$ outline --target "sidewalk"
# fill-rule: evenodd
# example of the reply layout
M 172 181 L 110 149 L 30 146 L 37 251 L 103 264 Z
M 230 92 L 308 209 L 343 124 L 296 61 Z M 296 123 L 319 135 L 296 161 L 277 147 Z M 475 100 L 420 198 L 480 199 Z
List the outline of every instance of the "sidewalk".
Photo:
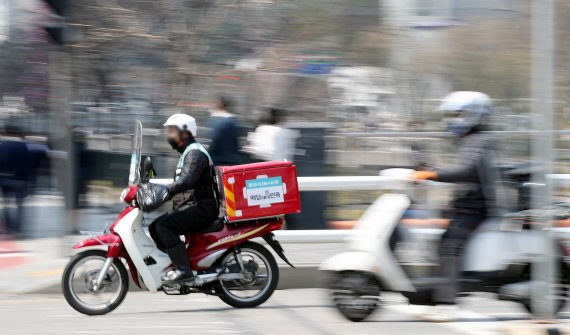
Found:
M 0 292 L 5 293 L 21 293 L 32 292 L 45 287 L 52 286 L 56 279 L 60 277 L 68 258 L 62 256 L 61 238 L 44 238 L 21 241 L 0 241 L 0 248 L 3 252 L 0 259 Z

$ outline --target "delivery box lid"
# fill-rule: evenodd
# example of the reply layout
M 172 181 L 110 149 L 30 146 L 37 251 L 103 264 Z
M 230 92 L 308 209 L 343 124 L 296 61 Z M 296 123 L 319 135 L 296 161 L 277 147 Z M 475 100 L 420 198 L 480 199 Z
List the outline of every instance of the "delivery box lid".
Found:
M 292 166 L 292 162 L 284 161 L 270 161 L 266 162 L 260 162 L 240 165 L 232 166 L 222 166 L 218 167 L 218 168 L 222 174 L 256 170 L 260 170 L 272 168 L 277 168 L 288 167 Z

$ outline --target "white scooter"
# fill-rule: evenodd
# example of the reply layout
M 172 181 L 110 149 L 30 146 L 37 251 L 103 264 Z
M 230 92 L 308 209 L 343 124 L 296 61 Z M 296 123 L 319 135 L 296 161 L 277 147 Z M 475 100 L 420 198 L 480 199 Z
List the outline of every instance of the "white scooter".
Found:
M 413 196 L 401 193 L 389 193 L 379 197 L 361 217 L 349 242 L 348 251 L 333 256 L 324 262 L 319 269 L 327 272 L 327 283 L 337 309 L 350 321 L 362 321 L 374 312 L 380 304 L 380 291 L 400 292 L 408 299 L 410 304 L 423 305 L 433 305 L 432 292 L 443 281 L 438 276 L 437 248 L 426 248 L 425 243 L 420 243 L 411 230 L 400 224 L 411 205 Z M 513 301 L 523 304 L 528 311 L 532 312 L 530 301 L 531 294 L 530 267 L 538 257 L 543 257 L 550 246 L 556 249 L 557 256 L 560 261 L 559 283 L 553 288 L 556 312 L 562 309 L 566 301 L 570 279 L 570 271 L 564 260 L 568 252 L 541 230 L 530 229 L 522 223 L 521 215 L 499 220 L 490 220 L 482 224 L 469 240 L 464 254 L 461 278 L 461 295 L 477 292 L 496 293 L 499 299 Z M 390 175 L 402 181 L 402 190 L 411 190 L 415 187 L 408 177 L 411 170 L 399 169 L 383 170 L 383 175 Z

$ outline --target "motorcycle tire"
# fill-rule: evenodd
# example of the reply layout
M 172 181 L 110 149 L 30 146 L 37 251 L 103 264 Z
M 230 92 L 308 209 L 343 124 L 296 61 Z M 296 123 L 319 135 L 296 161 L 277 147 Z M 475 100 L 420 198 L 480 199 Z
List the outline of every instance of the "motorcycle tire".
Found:
M 359 322 L 368 318 L 379 307 L 381 287 L 376 277 L 370 273 L 357 271 L 344 271 L 346 272 L 333 273 L 328 285 L 332 300 L 338 311 L 347 319 L 354 322 Z
M 558 269 L 560 277 L 559 276 L 558 288 L 559 290 L 556 295 L 560 298 L 555 302 L 554 311 L 554 316 L 558 315 L 564 308 L 567 304 L 567 300 L 569 296 L 569 292 L 568 288 L 570 284 L 570 270 L 565 262 L 561 261 L 560 264 L 560 268 Z M 531 301 L 525 301 L 521 303 L 527 312 L 532 315 L 536 315 L 532 305 Z
M 114 259 L 112 266 L 119 277 L 120 283 L 120 287 L 117 295 L 112 302 L 99 308 L 90 307 L 80 301 L 72 288 L 71 281 L 76 265 L 88 258 L 100 259 L 105 260 L 107 257 L 106 252 L 101 250 L 88 250 L 77 254 L 71 258 L 64 271 L 62 277 L 62 290 L 66 300 L 72 308 L 81 313 L 88 315 L 101 315 L 109 313 L 118 307 L 124 299 L 128 290 L 129 284 L 129 277 L 126 268 L 119 258 Z
M 263 293 L 254 298 L 248 299 L 241 299 L 233 295 L 223 286 L 225 282 L 221 281 L 214 286 L 214 289 L 219 298 L 227 304 L 237 308 L 252 308 L 260 305 L 266 301 L 273 293 L 277 287 L 279 278 L 279 268 L 275 259 L 270 251 L 260 244 L 252 242 L 247 242 L 235 248 L 242 253 L 247 252 L 254 253 L 267 261 L 267 267 L 271 274 L 268 285 L 263 289 Z M 233 256 L 233 252 L 229 251 L 225 256 L 221 257 L 220 265 L 223 265 L 224 261 Z

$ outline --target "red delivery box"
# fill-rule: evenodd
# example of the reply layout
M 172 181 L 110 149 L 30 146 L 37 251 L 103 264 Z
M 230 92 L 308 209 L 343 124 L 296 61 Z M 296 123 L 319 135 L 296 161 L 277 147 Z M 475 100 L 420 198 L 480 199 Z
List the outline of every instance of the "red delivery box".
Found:
M 282 161 L 271 161 L 241 165 L 218 167 L 223 186 L 224 201 L 226 214 L 229 221 L 241 221 L 300 212 L 300 199 L 297 178 L 296 166 L 290 162 Z

